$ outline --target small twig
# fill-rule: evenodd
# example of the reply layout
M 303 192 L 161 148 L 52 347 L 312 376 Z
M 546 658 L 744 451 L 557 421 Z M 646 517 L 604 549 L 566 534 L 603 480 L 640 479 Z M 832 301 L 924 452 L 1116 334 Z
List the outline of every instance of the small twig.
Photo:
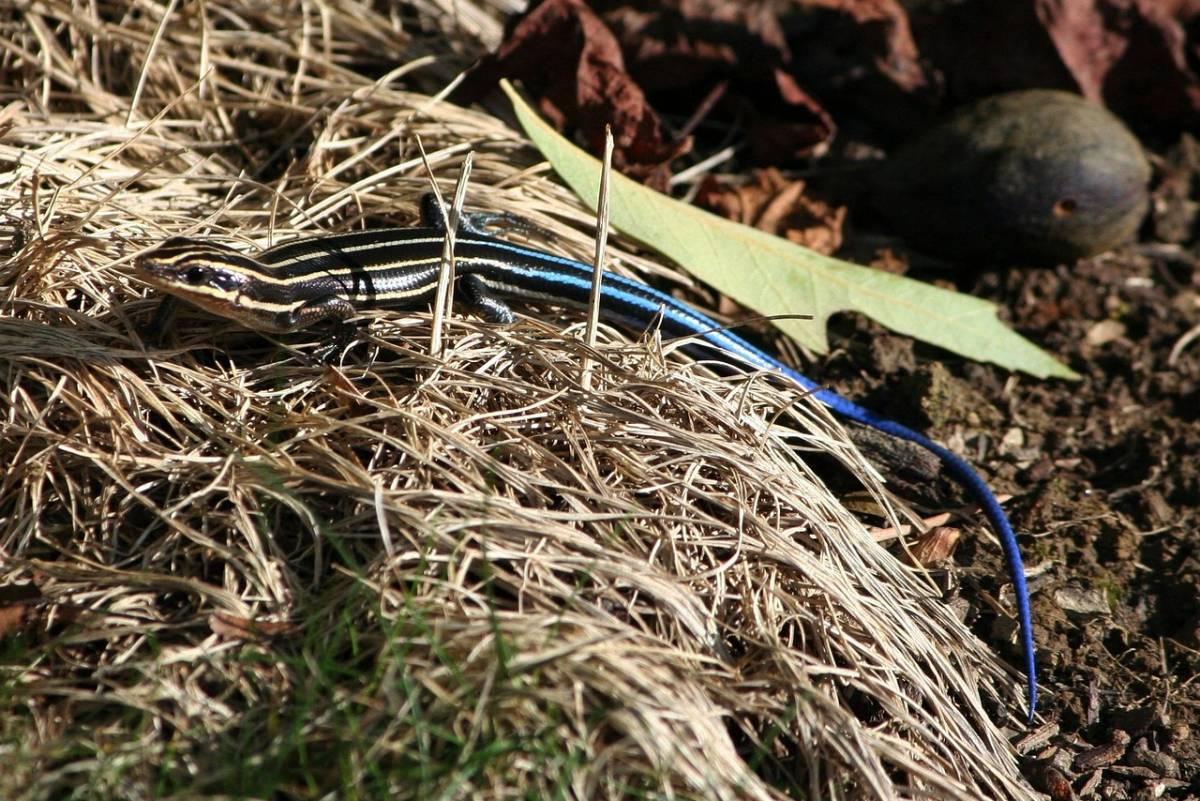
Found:
M 455 274 L 454 249 L 458 224 L 473 163 L 473 152 L 468 152 L 463 162 L 452 205 L 448 213 L 425 152 L 420 137 L 416 137 L 417 146 L 430 178 L 431 185 L 442 214 L 446 233 L 437 292 L 434 304 L 430 348 L 430 354 L 440 358 L 443 354 L 442 333 L 444 322 L 451 310 Z
M 610 224 L 610 186 L 611 164 L 614 144 L 610 126 L 605 127 L 605 143 L 599 192 L 597 218 L 597 232 L 588 318 L 585 334 L 585 341 L 590 351 L 595 347 L 602 295 L 602 287 L 607 241 Z M 590 357 L 583 360 L 581 383 L 584 388 L 590 390 L 593 364 Z

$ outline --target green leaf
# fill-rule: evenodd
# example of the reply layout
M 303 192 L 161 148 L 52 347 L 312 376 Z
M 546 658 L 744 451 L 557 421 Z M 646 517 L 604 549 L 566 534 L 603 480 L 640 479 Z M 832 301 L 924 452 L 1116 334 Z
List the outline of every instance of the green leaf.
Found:
M 839 311 L 857 311 L 892 329 L 975 360 L 985 361 L 1040 377 L 1079 378 L 1076 373 L 998 321 L 993 303 L 822 255 L 778 237 L 729 221 L 661 194 L 614 173 L 611 186 L 611 222 L 613 227 L 667 256 L 716 289 L 764 316 L 810 314 L 813 321 L 779 320 L 774 324 L 802 345 L 817 352 L 828 352 L 825 328 L 829 317 Z M 529 107 L 506 80 L 503 87 L 525 131 L 565 182 L 594 209 L 598 194 L 600 167 L 598 161 L 560 136 Z

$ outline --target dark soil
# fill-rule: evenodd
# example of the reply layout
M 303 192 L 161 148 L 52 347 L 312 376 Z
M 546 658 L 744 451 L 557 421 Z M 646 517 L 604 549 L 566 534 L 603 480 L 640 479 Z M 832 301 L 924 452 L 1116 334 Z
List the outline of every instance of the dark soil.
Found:
M 1044 725 L 1022 741 L 1029 780 L 1055 798 L 1200 798 L 1200 454 L 1200 254 L 1195 197 L 1200 189 L 1200 147 L 1187 138 L 1157 162 L 1154 207 L 1137 244 L 1103 256 L 1051 269 L 1011 268 L 955 278 L 957 287 L 1000 304 L 1017 330 L 1050 351 L 1083 376 L 1080 382 L 1038 380 L 948 358 L 858 319 L 841 319 L 835 326 L 842 352 L 813 370 L 813 376 L 947 442 L 961 443 L 998 492 L 1015 496 L 1006 505 L 1022 540 L 1035 618 Z M 979 529 L 955 553 L 964 596 L 973 601 L 975 631 L 999 650 L 1011 639 L 1011 622 L 997 618 L 983 594 L 1012 603 L 998 547 Z M 1013 641 L 1003 655 L 1019 671 L 1019 650 Z M 914 277 L 946 281 L 946 275 L 912 271 Z

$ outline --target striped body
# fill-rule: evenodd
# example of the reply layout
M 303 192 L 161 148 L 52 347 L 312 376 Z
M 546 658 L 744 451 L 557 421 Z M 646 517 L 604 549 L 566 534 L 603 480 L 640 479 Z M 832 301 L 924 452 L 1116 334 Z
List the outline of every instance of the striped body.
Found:
M 288 332 L 326 319 L 343 320 L 362 309 L 381 307 L 410 309 L 427 307 L 436 294 L 445 235 L 438 227 L 373 230 L 295 240 L 247 257 L 231 249 L 182 238 L 171 239 L 138 260 L 138 271 L 149 283 L 215 313 L 259 329 Z M 967 490 L 982 509 L 1000 539 L 1014 587 L 1024 653 L 1030 720 L 1036 707 L 1037 690 L 1031 615 L 1021 556 L 1012 527 L 990 488 L 965 460 L 917 431 L 878 415 L 823 387 L 684 303 L 643 283 L 605 272 L 601 287 L 601 315 L 605 320 L 641 331 L 655 325 L 668 337 L 692 337 L 734 365 L 780 373 L 842 417 L 916 444 L 937 455 L 950 475 Z M 456 236 L 455 261 L 459 291 L 488 319 L 511 320 L 504 298 L 582 307 L 589 302 L 593 269 L 584 263 L 513 244 L 466 227 Z

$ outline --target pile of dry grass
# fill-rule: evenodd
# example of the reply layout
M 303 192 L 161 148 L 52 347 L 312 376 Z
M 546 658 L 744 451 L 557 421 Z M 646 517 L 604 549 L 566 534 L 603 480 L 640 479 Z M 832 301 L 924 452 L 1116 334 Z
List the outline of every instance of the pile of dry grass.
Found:
M 717 380 L 669 354 L 676 344 L 608 336 L 590 353 L 562 328 L 578 318 L 549 311 L 505 331 L 458 316 L 447 324 L 444 356 L 430 356 L 428 314 L 383 314 L 336 368 L 315 361 L 319 332 L 271 340 L 190 311 L 160 344 L 144 330 L 157 300 L 129 276 L 128 260 L 141 247 L 178 232 L 261 246 L 305 232 L 409 221 L 426 181 L 413 144 L 419 135 L 446 178 L 469 149 L 477 153 L 472 205 L 515 210 L 559 231 L 568 253 L 588 253 L 581 207 L 550 179 L 517 133 L 492 117 L 434 101 L 427 93 L 458 70 L 444 40 L 412 32 L 435 17 L 383 13 L 358 3 L 88 2 L 22 2 L 0 31 L 7 105 L 0 116 L 0 197 L 12 238 L 0 271 L 0 461 L 0 547 L 4 637 L 3 798 L 430 798 L 435 797 L 1028 798 L 1007 748 L 982 707 L 1019 704 L 1011 682 L 922 582 L 880 549 L 804 464 L 803 450 L 829 452 L 874 485 L 867 468 L 823 411 L 762 376 Z M 496 29 L 482 10 L 456 2 L 461 22 L 444 27 L 467 54 Z M 578 383 L 585 354 L 598 365 L 590 391 Z M 622 266 L 664 272 L 626 253 Z

